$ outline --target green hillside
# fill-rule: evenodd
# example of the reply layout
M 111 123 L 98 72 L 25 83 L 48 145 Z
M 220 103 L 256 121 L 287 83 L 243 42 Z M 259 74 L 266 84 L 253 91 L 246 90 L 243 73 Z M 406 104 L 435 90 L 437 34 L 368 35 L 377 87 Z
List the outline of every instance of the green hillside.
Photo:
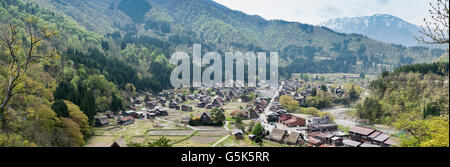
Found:
M 444 50 L 419 47 L 408 48 L 403 46 L 379 42 L 360 35 L 337 33 L 326 28 L 293 22 L 288 22 L 280 20 L 266 20 L 258 16 L 251 16 L 238 11 L 231 10 L 210 0 L 156 0 L 140 1 L 136 3 L 132 0 L 115 1 L 111 0 L 90 1 L 82 0 L 74 2 L 67 0 L 34 0 L 40 4 L 56 7 L 59 11 L 69 16 L 90 30 L 103 34 L 118 32 L 132 36 L 146 36 L 168 42 L 169 47 L 163 49 L 168 57 L 167 48 L 189 48 L 194 42 L 203 44 L 211 50 L 227 51 L 231 50 L 248 51 L 276 51 L 280 52 L 282 71 L 289 72 L 316 72 L 321 73 L 338 72 L 361 73 L 359 72 L 376 73 L 406 64 L 430 62 L 441 56 Z M 148 4 L 147 8 L 139 8 L 143 4 Z M 103 23 L 98 26 L 92 26 L 93 23 Z M 149 45 L 144 43 L 137 43 L 137 45 Z

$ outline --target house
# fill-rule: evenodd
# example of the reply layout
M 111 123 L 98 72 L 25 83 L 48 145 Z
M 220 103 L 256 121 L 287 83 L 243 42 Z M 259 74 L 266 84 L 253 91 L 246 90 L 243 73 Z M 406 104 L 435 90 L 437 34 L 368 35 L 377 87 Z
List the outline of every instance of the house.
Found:
M 264 99 L 260 101 L 260 105 L 263 109 L 264 108 L 268 105 L 268 101 Z
M 289 114 L 283 114 L 278 118 L 278 122 L 281 123 L 288 120 L 292 118 L 293 116 Z
M 252 119 L 258 119 L 259 117 L 258 113 L 253 109 L 249 109 L 248 112 L 249 117 Z
M 384 142 L 382 146 L 387 147 L 396 146 L 400 146 L 401 144 L 401 143 L 399 138 L 393 137 L 392 136 Z
M 274 112 L 278 110 L 279 110 L 279 106 L 276 106 L 274 105 L 270 107 L 269 110 Z
M 176 102 L 174 103 L 169 104 L 169 108 L 171 109 L 180 110 L 180 106 L 178 106 Z
M 219 89 L 214 93 L 220 97 L 225 97 L 226 96 L 224 91 Z
M 234 100 L 238 98 L 238 96 L 236 92 L 234 91 L 230 91 L 228 94 L 228 98 Z
M 334 124 L 316 124 L 318 125 L 313 125 L 310 127 L 311 131 L 326 131 L 330 132 L 337 131 L 338 129 L 338 125 Z
M 292 117 L 292 118 L 288 120 L 283 122 L 283 126 L 284 125 L 288 127 L 301 127 L 306 125 L 305 120 L 301 118 L 297 117 Z
M 220 102 L 216 97 L 216 100 L 215 98 L 211 104 L 213 107 L 217 107 L 216 108 L 221 106 L 222 102 L 221 101 L 223 100 L 220 99 Z
M 302 135 L 298 132 L 292 132 L 288 135 L 290 136 L 287 138 L 287 144 L 291 144 L 295 145 L 298 144 L 298 141 L 301 136 Z
M 139 108 L 139 106 L 137 105 L 135 105 L 130 108 L 134 111 L 137 111 Z
M 241 102 L 247 103 L 251 100 L 249 96 L 245 95 L 247 96 L 241 96 Z
M 335 136 L 331 138 L 331 145 L 334 147 L 338 147 L 343 146 L 343 139 L 344 138 Z
M 186 96 L 188 98 L 186 99 L 193 100 L 195 99 L 195 95 L 190 94 Z
M 362 144 L 358 147 L 380 147 L 382 146 L 372 144 L 368 142 L 366 142 Z
M 135 111 L 131 110 L 129 110 L 124 112 L 123 111 L 122 116 L 133 116 L 135 113 Z
M 373 129 L 359 126 L 355 126 L 350 129 L 349 128 L 350 140 L 353 140 L 363 142 L 369 141 L 369 135 L 376 131 Z
M 135 97 L 134 103 L 136 104 L 140 104 L 145 101 L 143 100 L 146 98 L 142 97 L 137 97 L 136 99 Z
M 200 115 L 200 119 L 206 121 L 211 121 L 211 119 L 209 115 L 209 112 L 204 112 Z
M 199 90 L 197 94 L 200 95 L 206 95 L 204 96 L 208 95 L 207 91 L 203 89 L 202 89 L 200 90 Z
M 278 122 L 279 114 L 274 112 L 270 112 L 272 113 L 268 113 L 267 116 L 267 121 L 270 122 Z
M 132 116 L 128 116 L 120 118 L 117 122 L 118 125 L 125 125 L 123 126 L 127 125 L 132 124 L 136 121 L 135 120 Z
M 139 119 L 143 119 L 145 116 L 144 112 L 140 111 L 135 113 L 137 114 L 134 116 L 134 118 Z
M 155 118 L 157 115 L 156 113 L 147 113 L 147 119 Z
M 309 138 L 308 141 L 309 145 L 315 147 L 322 145 L 322 141 L 315 138 Z
M 208 103 L 203 102 L 199 102 L 198 104 L 197 102 L 197 107 L 200 108 L 205 108 L 207 104 Z
M 164 108 L 158 109 L 160 108 L 154 110 L 154 112 L 159 116 L 167 116 L 168 114 L 168 113 L 166 108 Z
M 130 116 L 136 119 L 140 119 L 145 115 L 141 112 L 140 112 L 129 110 L 131 111 L 125 111 L 123 114 L 124 117 Z
M 296 95 L 298 96 L 294 96 L 294 99 L 300 103 L 298 104 L 306 103 L 307 101 L 306 100 L 306 96 Z
M 113 112 L 109 110 L 105 112 L 105 115 L 109 118 L 114 118 L 115 116 L 114 112 Z
M 150 109 L 153 109 L 157 106 L 158 102 L 159 101 L 150 101 L 146 102 L 146 107 Z
M 158 116 L 167 116 L 168 114 L 167 109 L 163 108 L 162 109 L 158 108 L 151 110 L 147 113 L 147 118 L 154 118 Z
M 243 131 L 239 129 L 233 129 L 232 132 L 232 134 L 236 140 L 242 140 L 243 138 Z
M 343 140 L 343 143 L 344 147 L 359 147 L 361 144 L 361 142 L 350 140 Z
M 332 141 L 331 138 L 334 137 L 333 135 L 321 132 L 313 132 L 309 134 L 309 138 L 315 138 L 321 141 L 322 141 L 322 143 L 326 144 L 330 144 L 330 146 L 332 142 L 330 141 Z
M 184 102 L 183 101 L 182 97 L 181 99 L 180 96 L 177 96 L 174 98 L 175 102 L 180 103 Z
M 264 112 L 264 108 L 262 107 L 257 107 L 255 108 L 258 113 L 263 113 Z
M 253 102 L 254 107 L 255 106 L 259 106 L 260 102 L 260 100 L 255 99 Z
M 97 127 L 101 127 L 109 124 L 109 120 L 107 116 L 102 116 L 104 117 L 96 118 L 95 119 L 95 126 Z
M 329 117 L 327 116 L 323 117 L 307 117 L 307 123 L 309 126 L 313 125 L 324 124 L 328 124 L 329 122 Z
M 213 105 L 209 104 L 208 105 L 207 104 L 205 108 L 208 109 L 212 109 L 213 107 Z
M 282 114 L 278 120 L 278 122 L 285 126 L 290 127 L 296 127 L 305 126 L 306 124 L 306 123 L 305 119 L 300 118 L 295 116 L 293 116 L 289 114 Z
M 390 137 L 391 136 L 383 133 L 382 133 L 376 137 L 372 140 L 372 144 L 378 145 L 380 146 L 384 146 L 385 141 L 387 141 Z
M 166 103 L 166 99 L 164 97 L 160 97 L 158 100 L 159 103 L 163 105 Z
M 248 136 L 250 140 L 255 140 L 256 138 L 257 137 L 253 134 L 249 134 Z
M 274 141 L 281 142 L 286 134 L 287 133 L 283 130 L 276 128 L 275 127 L 267 138 Z
M 383 133 L 379 131 L 376 131 L 374 132 L 370 135 L 368 137 L 371 141 L 381 134 Z
M 111 147 L 127 147 L 127 145 L 123 138 L 124 137 L 120 137 L 120 138 L 114 141 L 110 146 Z
M 192 111 L 192 107 L 189 106 L 184 104 L 184 105 L 181 106 L 181 110 L 184 111 Z

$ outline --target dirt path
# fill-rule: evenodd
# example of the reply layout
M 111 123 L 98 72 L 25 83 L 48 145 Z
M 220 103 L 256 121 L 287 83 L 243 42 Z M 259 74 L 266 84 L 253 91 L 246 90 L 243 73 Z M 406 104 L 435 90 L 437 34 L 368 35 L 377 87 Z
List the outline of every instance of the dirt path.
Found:
M 230 136 L 229 134 L 227 135 L 212 145 L 211 147 L 215 147 L 220 143 L 222 142 Z M 226 121 L 225 122 L 224 128 L 228 131 L 230 131 L 230 129 L 228 129 L 228 123 L 230 122 Z

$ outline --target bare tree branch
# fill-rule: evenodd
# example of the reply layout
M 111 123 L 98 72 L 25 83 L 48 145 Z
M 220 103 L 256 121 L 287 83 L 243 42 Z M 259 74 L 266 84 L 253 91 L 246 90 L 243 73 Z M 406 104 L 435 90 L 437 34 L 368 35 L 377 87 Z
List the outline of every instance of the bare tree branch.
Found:
M 435 0 L 438 2 L 434 3 L 436 4 L 430 3 L 429 4 L 431 8 L 429 11 L 430 16 L 431 14 L 431 20 L 424 19 L 425 25 L 426 26 L 421 26 L 421 28 L 420 33 L 423 35 L 415 38 L 421 43 L 428 44 L 449 44 L 449 0 Z
M 18 85 L 24 82 L 24 77 L 28 73 L 28 69 L 30 65 L 50 56 L 34 55 L 35 50 L 44 39 L 51 38 L 57 33 L 53 32 L 50 32 L 45 29 L 39 28 L 35 28 L 38 22 L 37 18 L 26 18 L 26 28 L 29 38 L 29 42 L 28 46 L 21 46 L 21 41 L 17 41 L 18 31 L 18 25 L 9 25 L 9 31 L 4 33 L 0 39 L 2 45 L 4 45 L 9 52 L 10 61 L 9 64 L 9 75 L 8 84 L 4 93 L 4 99 L 0 99 L 0 116 L 4 115 L 7 109 L 8 104 L 12 97 L 18 94 L 33 94 L 38 92 L 30 92 L 25 88 L 20 90 L 16 90 Z M 19 52 L 22 47 L 27 48 L 27 52 L 25 53 L 25 57 L 21 57 Z

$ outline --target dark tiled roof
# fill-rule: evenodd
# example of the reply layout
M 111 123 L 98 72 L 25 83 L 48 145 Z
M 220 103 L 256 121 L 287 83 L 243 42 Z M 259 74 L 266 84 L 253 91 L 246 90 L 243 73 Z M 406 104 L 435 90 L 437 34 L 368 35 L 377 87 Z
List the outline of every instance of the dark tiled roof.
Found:
M 386 134 L 385 134 L 381 134 L 379 135 L 372 140 L 374 140 L 380 142 L 384 142 L 391 136 Z
M 371 135 L 367 136 L 372 139 L 373 139 L 382 133 L 378 131 L 373 132 Z
M 324 138 L 330 138 L 334 136 L 334 135 L 324 133 L 320 132 L 316 134 L 317 137 Z
M 382 147 L 380 146 L 368 143 L 364 143 L 359 146 L 361 147 Z
M 401 143 L 399 138 L 393 137 L 391 137 L 385 141 L 384 144 L 386 144 L 392 146 L 400 146 Z
M 349 132 L 351 132 L 363 135 L 369 135 L 373 132 L 375 131 L 375 130 L 368 128 L 357 126 L 352 127 L 350 130 L 349 128 Z
M 346 145 L 350 146 L 357 147 L 362 144 L 361 143 L 361 142 L 350 140 L 343 140 L 343 144 Z

